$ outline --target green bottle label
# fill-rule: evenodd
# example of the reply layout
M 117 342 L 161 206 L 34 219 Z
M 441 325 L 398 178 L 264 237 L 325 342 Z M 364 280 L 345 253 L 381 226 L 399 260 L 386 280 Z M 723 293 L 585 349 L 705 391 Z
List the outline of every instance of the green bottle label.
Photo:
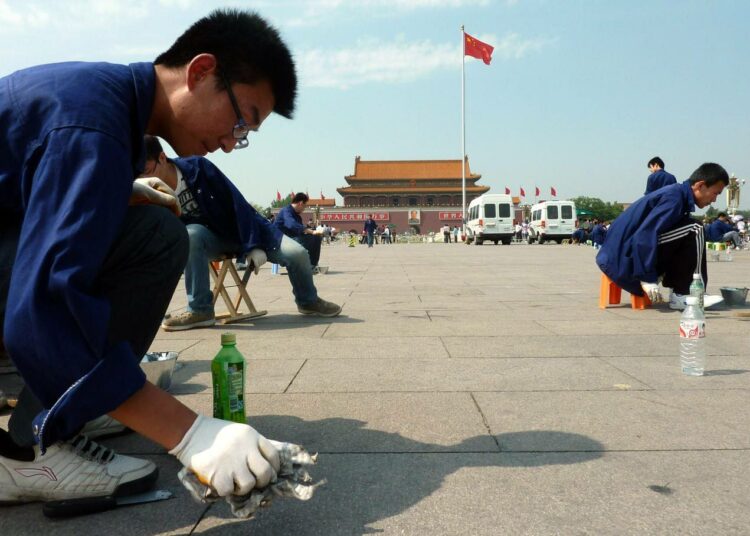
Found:
M 245 377 L 245 359 L 232 344 L 223 347 L 211 363 L 213 390 L 213 412 L 215 418 L 246 424 L 244 395 Z

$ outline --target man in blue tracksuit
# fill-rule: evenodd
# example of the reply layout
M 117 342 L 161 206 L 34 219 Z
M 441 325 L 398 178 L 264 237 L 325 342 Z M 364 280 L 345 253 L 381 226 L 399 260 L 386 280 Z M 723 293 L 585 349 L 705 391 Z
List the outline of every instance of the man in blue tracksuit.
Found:
M 663 161 L 660 157 L 657 156 L 648 161 L 648 169 L 652 172 L 647 179 L 647 186 L 644 195 L 646 195 L 663 187 L 666 186 L 677 183 L 675 176 L 663 170 L 665 165 Z
M 156 176 L 176 191 L 181 208 L 181 219 L 186 226 L 190 244 L 190 251 L 185 269 L 185 284 L 188 297 L 188 310 L 183 314 L 165 319 L 161 327 L 167 331 L 176 331 L 214 325 L 215 318 L 208 263 L 224 254 L 248 258 L 252 261 L 256 274 L 267 259 L 287 267 L 298 309 L 303 314 L 332 317 L 340 314 L 341 307 L 319 298 L 314 284 L 308 252 L 303 246 L 286 236 L 251 206 L 233 184 L 213 163 L 202 157 L 167 159 L 159 140 L 152 136 L 145 136 L 146 160 L 143 176 Z
M 63 63 L 29 68 L 0 79 L 0 282 L 0 315 L 3 345 L 26 383 L 6 433 L 0 429 L 0 503 L 81 498 L 134 493 L 152 486 L 158 472 L 153 462 L 118 455 L 76 433 L 85 425 L 107 414 L 161 445 L 221 497 L 248 493 L 253 487 L 267 484 L 278 467 L 278 450 L 250 426 L 200 416 L 172 396 L 146 381 L 138 362 L 154 336 L 187 259 L 188 245 L 186 230 L 173 213 L 156 203 L 178 210 L 173 191 L 156 178 L 135 179 L 143 169 L 143 135 L 147 133 L 164 137 L 180 156 L 247 146 L 247 136 L 274 111 L 290 118 L 296 97 L 296 74 L 291 54 L 276 30 L 253 12 L 218 10 L 195 23 L 152 63 L 117 65 L 102 63 Z
M 701 273 L 705 285 L 707 281 L 705 254 L 705 244 L 702 225 L 691 218 L 690 214 L 696 207 L 703 208 L 712 203 L 728 183 L 729 178 L 725 170 L 719 164 L 707 163 L 700 166 L 685 182 L 664 187 L 639 199 L 613 221 L 596 259 L 598 266 L 613 282 L 632 294 L 640 296 L 647 295 L 653 303 L 661 300 L 658 284 L 660 277 L 664 286 L 672 289 L 670 296 L 670 307 L 684 310 L 686 297 L 694 273 Z M 704 303 L 708 306 L 717 301 L 712 297 L 706 296 Z
M 593 228 L 591 232 L 591 238 L 594 248 L 599 249 L 604 242 L 605 241 L 607 232 L 604 226 L 603 222 L 599 222 L 598 220 L 595 220 Z
M 740 249 L 742 246 L 741 238 L 737 230 L 729 223 L 727 213 L 721 212 L 713 222 L 708 227 L 708 232 L 707 239 L 712 242 L 727 242 L 731 241 L 736 249 Z
M 322 240 L 322 236 L 313 229 L 306 226 L 302 223 L 301 215 L 304 211 L 309 200 L 309 196 L 302 192 L 298 192 L 293 197 L 290 204 L 282 208 L 274 219 L 273 224 L 280 232 L 299 243 L 308 251 L 313 273 L 319 273 L 318 266 L 321 252 Z

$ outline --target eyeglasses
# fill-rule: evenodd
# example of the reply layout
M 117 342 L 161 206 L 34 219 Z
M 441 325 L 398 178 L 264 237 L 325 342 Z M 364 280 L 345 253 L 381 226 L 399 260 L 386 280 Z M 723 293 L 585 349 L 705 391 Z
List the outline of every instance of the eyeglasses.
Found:
M 226 77 L 222 73 L 221 78 L 226 89 L 233 108 L 237 118 L 237 123 L 233 128 L 233 136 L 236 141 L 235 149 L 242 149 L 248 147 L 249 143 L 247 138 L 249 133 L 252 129 L 248 126 L 241 113 L 235 96 L 231 88 L 231 85 Z

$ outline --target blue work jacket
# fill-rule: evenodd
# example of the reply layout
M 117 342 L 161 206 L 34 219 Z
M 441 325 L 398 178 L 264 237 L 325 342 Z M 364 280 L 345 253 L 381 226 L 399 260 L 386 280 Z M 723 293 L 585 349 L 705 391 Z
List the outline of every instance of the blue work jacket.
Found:
M 60 63 L 24 69 L 0 79 L 0 211 L 2 219 L 20 223 L 20 239 L 11 277 L 3 335 L 4 343 L 28 386 L 46 409 L 34 421 L 34 432 L 42 451 L 55 441 L 71 438 L 88 421 L 116 408 L 143 386 L 145 377 L 127 341 L 107 342 L 110 303 L 92 288 L 107 254 L 118 235 L 128 207 L 133 181 L 143 167 L 143 137 L 153 104 L 156 77 L 151 62 L 126 66 L 101 63 Z
M 638 296 L 644 295 L 639 282 L 656 283 L 658 278 L 657 267 L 657 254 L 658 236 L 678 226 L 695 208 L 695 201 L 689 182 L 680 183 L 662 188 L 639 199 L 613 221 L 607 233 L 606 239 L 597 256 L 596 261 L 601 270 L 614 282 L 627 291 Z
M 707 240 L 714 242 L 722 241 L 724 235 L 729 232 L 736 230 L 733 226 L 721 220 L 717 219 L 708 226 Z
M 181 171 L 184 179 L 210 229 L 220 237 L 229 239 L 241 245 L 241 251 L 228 253 L 246 254 L 252 249 L 256 247 L 268 252 L 279 248 L 283 234 L 280 230 L 272 225 L 270 221 L 261 215 L 250 205 L 231 181 L 212 163 L 204 157 L 189 157 L 171 160 Z
M 303 235 L 304 231 L 306 228 L 300 216 L 291 205 L 287 205 L 280 211 L 274 220 L 273 224 L 285 234 L 291 238 L 297 238 Z
M 364 231 L 369 234 L 371 234 L 375 232 L 377 228 L 377 223 L 372 219 L 368 219 L 365 221 L 364 226 Z
M 602 224 L 596 224 L 593 228 L 591 234 L 591 239 L 593 243 L 598 244 L 603 244 L 605 240 L 607 234 L 606 230 Z
M 677 183 L 675 176 L 661 169 L 649 175 L 647 182 L 647 187 L 644 193 L 646 195 L 663 187 L 666 186 Z

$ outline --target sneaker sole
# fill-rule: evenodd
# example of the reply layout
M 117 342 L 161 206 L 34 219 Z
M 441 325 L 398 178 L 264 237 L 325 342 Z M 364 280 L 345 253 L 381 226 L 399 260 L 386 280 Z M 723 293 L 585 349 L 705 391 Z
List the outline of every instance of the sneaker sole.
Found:
M 143 493 L 149 491 L 154 487 L 159 475 L 159 468 L 154 465 L 154 469 L 149 473 L 139 478 L 122 484 L 116 487 L 113 493 L 108 497 L 123 497 Z M 50 497 L 48 498 L 20 495 L 20 497 L 9 497 L 1 487 L 0 489 L 0 505 L 9 505 L 62 500 L 69 501 L 87 501 L 108 496 L 82 496 L 77 498 L 65 499 Z M 17 492 L 17 488 L 13 487 L 7 490 L 10 493 Z M 29 493 L 34 493 L 30 489 Z
M 162 324 L 161 327 L 164 331 L 179 331 L 192 329 L 202 327 L 209 327 L 215 325 L 216 321 L 215 319 L 210 319 L 212 320 L 208 320 L 187 325 L 168 325 Z
M 339 308 L 339 310 L 333 313 L 323 313 L 316 311 L 307 311 L 299 309 L 298 310 L 300 314 L 312 316 L 329 317 L 333 317 L 337 316 L 341 313 L 342 309 L 343 308 Z

